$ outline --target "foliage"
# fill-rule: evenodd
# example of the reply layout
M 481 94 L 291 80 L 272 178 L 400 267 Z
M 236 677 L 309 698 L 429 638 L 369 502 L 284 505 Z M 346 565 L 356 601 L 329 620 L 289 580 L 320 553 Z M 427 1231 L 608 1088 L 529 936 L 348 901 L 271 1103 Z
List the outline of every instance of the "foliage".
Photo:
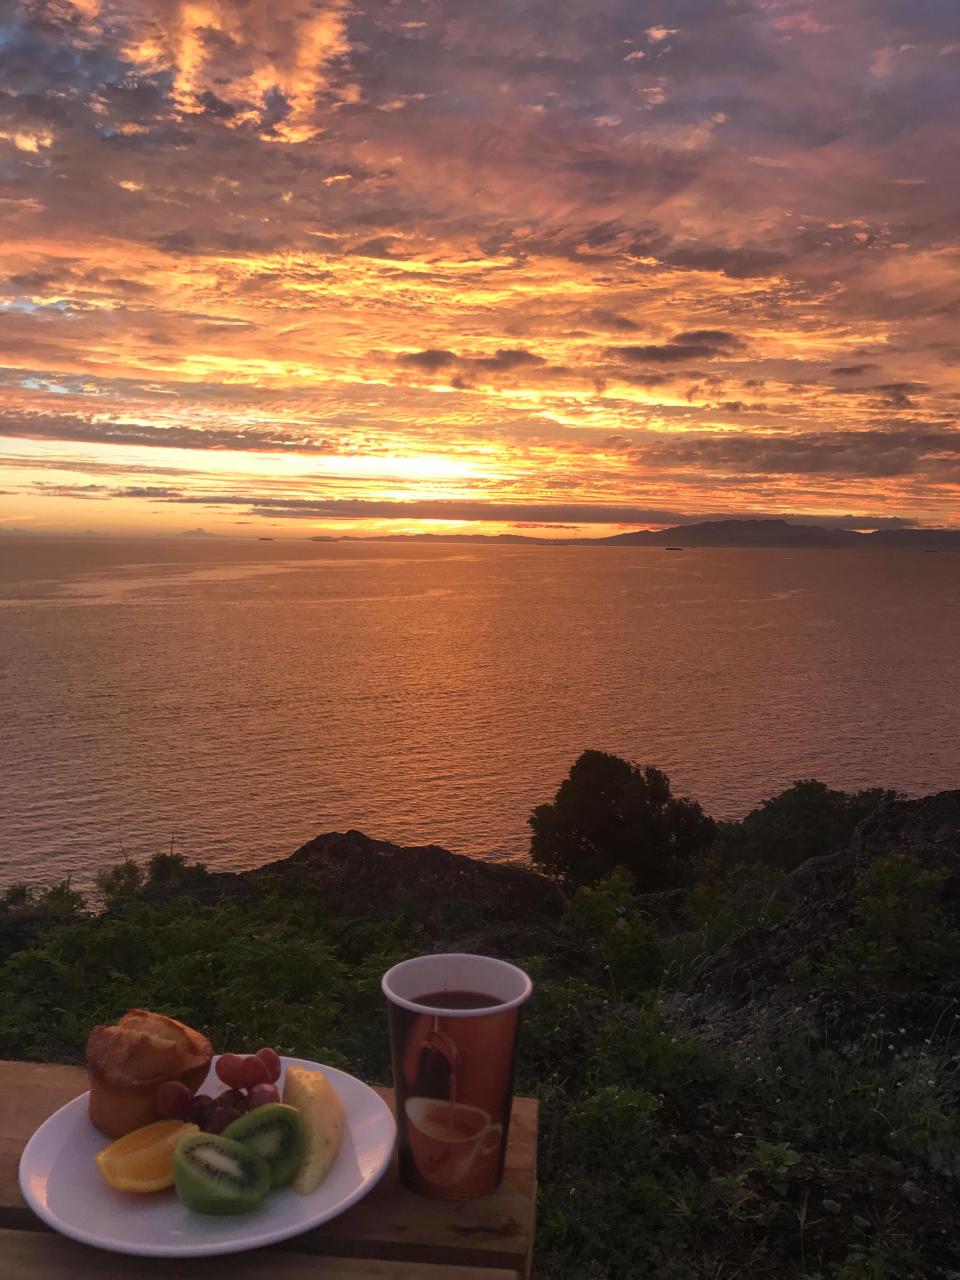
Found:
M 667 776 L 651 766 L 641 767 L 606 753 L 589 749 L 580 756 L 557 791 L 553 803 L 536 807 L 528 821 L 533 831 L 529 853 L 535 866 L 570 888 L 594 884 L 622 865 L 636 877 L 637 890 L 643 894 L 684 884 L 689 877 L 691 862 L 711 844 L 716 826 L 695 801 L 673 797 Z
M 956 1105 L 960 1020 L 947 1018 L 920 1043 L 878 1014 L 854 1040 L 833 1037 L 833 1024 L 783 1023 L 756 1007 L 752 1034 L 735 1041 L 709 1024 L 695 1031 L 677 1011 L 691 990 L 677 990 L 676 939 L 657 927 L 654 906 L 637 895 L 637 871 L 616 866 L 576 889 L 558 926 L 513 929 L 513 946 L 528 940 L 538 953 L 518 956 L 535 981 L 535 996 L 525 1011 L 516 1086 L 541 1100 L 536 1274 L 553 1280 L 616 1280 L 654 1275 L 669 1280 L 867 1280 L 943 1280 L 960 1272 L 960 1133 Z M 306 872 L 261 881 L 257 891 L 219 889 L 206 873 L 167 853 L 141 869 L 127 862 L 98 876 L 99 915 L 66 882 L 46 890 L 13 886 L 0 900 L 0 1056 L 79 1061 L 89 1027 L 136 1005 L 157 1008 L 203 1028 L 223 1051 L 272 1044 L 283 1052 L 321 1059 L 375 1080 L 389 1079 L 386 1025 L 378 979 L 392 962 L 428 947 L 412 901 L 390 918 L 337 917 Z M 858 887 L 849 924 L 823 958 L 807 959 L 806 981 L 828 979 L 840 995 L 888 980 L 934 990 L 941 975 L 957 975 L 960 951 L 941 902 L 945 872 L 898 853 L 870 863 Z M 774 924 L 787 908 L 776 871 L 763 861 L 718 871 L 701 862 L 683 908 L 695 947 L 715 952 L 757 924 Z M 464 898 L 444 905 L 446 923 L 472 947 L 500 948 L 507 927 Z
M 752 927 L 776 923 L 788 911 L 788 903 L 779 892 L 783 878 L 763 863 L 750 863 L 735 866 L 714 878 L 702 880 L 692 889 L 687 900 L 687 915 L 702 932 L 703 949 L 711 953 Z
M 424 945 L 419 927 L 407 920 L 344 922 L 327 917 L 322 894 L 302 884 L 245 901 L 202 903 L 187 891 L 155 901 L 146 896 L 130 900 L 123 909 L 99 916 L 77 911 L 71 921 L 51 920 L 36 943 L 12 954 L 0 967 L 0 1057 L 81 1060 L 89 1027 L 116 1018 L 129 1007 L 151 1007 L 203 1028 L 223 1051 L 270 1043 L 282 1051 L 338 1062 L 352 1061 L 381 1076 L 386 1068 L 379 978 L 385 968 Z
M 728 867 L 740 863 L 760 863 L 783 872 L 792 870 L 811 857 L 829 853 L 847 844 L 856 826 L 883 802 L 897 798 L 898 793 L 880 788 L 867 789 L 852 793 L 832 789 L 816 779 L 801 779 L 777 795 L 764 801 L 741 821 L 720 823 L 711 857 L 720 867 Z
M 896 977 L 926 979 L 934 974 L 943 982 L 949 975 L 960 976 L 960 935 L 947 927 L 940 900 L 942 888 L 949 874 L 946 868 L 929 869 L 911 855 L 893 854 L 872 861 L 860 888 L 852 926 L 844 931 L 821 965 L 822 972 L 849 982 Z
M 140 866 L 131 859 L 125 858 L 123 862 L 97 872 L 96 887 L 98 896 L 103 906 L 108 909 L 119 906 L 134 897 L 143 886 L 146 877 Z
M 623 868 L 618 868 L 612 875 L 594 887 L 584 886 L 578 889 L 566 910 L 560 926 L 560 933 L 578 943 L 596 981 L 609 980 L 614 995 L 632 997 L 659 984 L 664 968 L 664 943 L 657 931 L 640 911 L 635 909 L 634 877 Z
M 43 888 L 16 883 L 0 894 L 0 959 L 26 947 L 45 929 L 52 924 L 74 919 L 85 907 L 83 897 L 72 888 L 68 879 Z

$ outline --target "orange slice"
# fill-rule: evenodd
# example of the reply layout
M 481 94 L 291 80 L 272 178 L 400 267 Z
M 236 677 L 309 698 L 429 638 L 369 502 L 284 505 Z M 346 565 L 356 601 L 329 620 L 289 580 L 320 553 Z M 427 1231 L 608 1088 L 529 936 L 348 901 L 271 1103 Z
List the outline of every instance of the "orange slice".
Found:
M 101 1174 L 114 1189 L 137 1193 L 148 1193 L 174 1186 L 174 1152 L 180 1140 L 187 1134 L 199 1132 L 199 1126 L 174 1119 L 168 1119 L 153 1123 L 128 1133 L 99 1152 L 95 1158 Z

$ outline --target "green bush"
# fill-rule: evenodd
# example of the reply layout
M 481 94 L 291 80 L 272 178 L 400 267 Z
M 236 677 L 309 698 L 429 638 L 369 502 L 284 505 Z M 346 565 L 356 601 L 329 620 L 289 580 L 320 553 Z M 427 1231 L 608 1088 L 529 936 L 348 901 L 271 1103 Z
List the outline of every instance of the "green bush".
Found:
M 911 855 L 893 854 L 872 861 L 860 886 L 852 926 L 845 930 L 820 966 L 823 974 L 848 983 L 894 978 L 925 982 L 934 976 L 944 983 L 948 978 L 960 976 L 960 934 L 947 926 L 940 899 L 942 888 L 951 873 L 945 868 L 929 869 Z
M 298 889 L 295 893 L 268 893 L 251 901 L 203 904 L 186 892 L 161 900 L 133 899 L 122 909 L 103 916 L 84 914 L 67 923 L 50 923 L 37 940 L 0 964 L 0 1057 L 81 1060 L 88 1029 L 97 1022 L 112 1021 L 130 1007 L 151 1007 L 203 1028 L 221 1050 L 243 1050 L 269 1043 L 282 1052 L 347 1063 L 382 1077 L 387 1069 L 380 976 L 389 965 L 424 946 L 421 932 L 407 921 L 363 922 L 357 931 L 326 917 L 322 895 Z
M 871 788 L 852 793 L 832 789 L 816 779 L 802 779 L 772 798 L 765 800 L 741 821 L 719 823 L 716 842 L 709 854 L 717 866 L 725 868 L 740 863 L 759 863 L 783 872 L 791 871 L 809 858 L 830 853 L 848 844 L 856 826 L 885 802 L 897 798 L 899 793 L 881 788 Z
M 686 910 L 691 922 L 700 929 L 703 949 L 708 952 L 714 951 L 754 926 L 774 924 L 788 913 L 789 904 L 781 892 L 782 876 L 763 863 L 750 863 L 735 866 L 716 878 L 702 881 L 693 888 L 688 896 Z
M 553 803 L 536 807 L 528 821 L 533 831 L 529 854 L 534 865 L 569 888 L 596 883 L 622 866 L 636 877 L 637 890 L 642 893 L 671 888 L 688 882 L 692 863 L 712 842 L 716 826 L 695 801 L 674 797 L 667 776 L 652 766 L 641 767 L 611 754 L 590 750 L 582 753 L 557 791 Z
M 617 868 L 612 875 L 593 887 L 583 886 L 576 891 L 563 916 L 560 927 L 561 934 L 577 943 L 595 978 L 601 985 L 607 979 L 615 996 L 633 997 L 658 985 L 663 975 L 665 950 L 663 940 L 647 918 L 637 909 L 633 893 L 635 878 L 623 868 Z

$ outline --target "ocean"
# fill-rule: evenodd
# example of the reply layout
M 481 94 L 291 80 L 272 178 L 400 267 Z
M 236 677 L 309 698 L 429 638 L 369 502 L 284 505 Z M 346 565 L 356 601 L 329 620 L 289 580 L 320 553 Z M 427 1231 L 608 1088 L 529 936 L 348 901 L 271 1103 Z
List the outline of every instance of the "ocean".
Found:
M 163 539 L 5 537 L 0 542 L 0 884 L 72 877 L 82 888 L 103 865 L 172 848 L 213 867 L 238 869 L 287 855 L 317 833 L 352 828 L 401 843 L 437 843 L 474 856 L 525 856 L 531 808 L 551 798 L 573 760 L 585 747 L 604 749 L 666 770 L 677 793 L 695 796 L 715 817 L 736 817 L 800 777 L 818 777 L 833 787 L 889 786 L 917 795 L 960 785 L 960 556 L 909 551 L 665 550 L 659 548 Z

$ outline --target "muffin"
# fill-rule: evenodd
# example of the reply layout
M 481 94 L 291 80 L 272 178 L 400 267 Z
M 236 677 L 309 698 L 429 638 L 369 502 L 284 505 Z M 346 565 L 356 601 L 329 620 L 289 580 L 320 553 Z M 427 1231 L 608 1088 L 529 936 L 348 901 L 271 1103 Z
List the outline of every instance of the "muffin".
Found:
M 170 1017 L 145 1010 L 133 1009 L 112 1025 L 94 1027 L 87 1040 L 86 1053 L 90 1080 L 89 1111 L 91 1122 L 109 1138 L 118 1138 L 159 1118 L 156 1102 L 157 1089 L 166 1081 L 179 1081 L 194 1092 L 206 1078 L 213 1052 L 212 1044 L 201 1033 Z

